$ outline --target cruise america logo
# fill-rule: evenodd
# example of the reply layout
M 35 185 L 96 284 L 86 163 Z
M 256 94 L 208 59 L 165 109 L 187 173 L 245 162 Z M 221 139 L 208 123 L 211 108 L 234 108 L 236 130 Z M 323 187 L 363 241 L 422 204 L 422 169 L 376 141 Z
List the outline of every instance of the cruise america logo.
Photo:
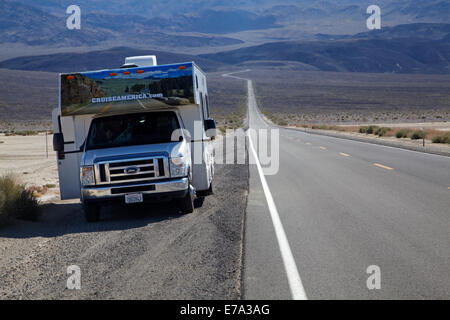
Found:
M 146 93 L 142 93 L 140 94 L 134 94 L 118 96 L 103 97 L 99 98 L 94 98 L 92 99 L 92 103 L 103 103 L 107 102 L 126 101 L 133 100 L 146 99 L 159 98 L 163 98 L 163 94 L 162 93 L 154 94 Z

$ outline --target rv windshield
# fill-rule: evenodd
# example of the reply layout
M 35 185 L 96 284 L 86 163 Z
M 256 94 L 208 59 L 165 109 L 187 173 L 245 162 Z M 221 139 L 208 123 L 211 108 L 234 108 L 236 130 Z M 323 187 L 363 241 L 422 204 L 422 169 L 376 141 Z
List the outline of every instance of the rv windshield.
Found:
M 171 111 L 166 112 L 153 112 L 134 114 L 118 115 L 99 118 L 93 120 L 89 131 L 86 148 L 87 150 L 119 147 L 124 146 L 165 143 L 173 141 L 171 139 L 173 131 L 180 128 L 176 114 Z

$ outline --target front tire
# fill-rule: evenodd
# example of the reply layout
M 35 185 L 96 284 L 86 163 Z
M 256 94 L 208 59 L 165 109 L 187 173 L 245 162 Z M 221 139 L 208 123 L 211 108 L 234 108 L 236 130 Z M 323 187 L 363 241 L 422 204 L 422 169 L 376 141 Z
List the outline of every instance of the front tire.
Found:
M 86 221 L 89 222 L 98 222 L 100 219 L 100 206 L 91 204 L 83 204 L 83 209 Z
M 190 189 L 188 189 L 187 195 L 180 200 L 179 202 L 180 210 L 182 214 L 188 214 L 193 212 L 194 210 L 194 195 L 192 194 Z

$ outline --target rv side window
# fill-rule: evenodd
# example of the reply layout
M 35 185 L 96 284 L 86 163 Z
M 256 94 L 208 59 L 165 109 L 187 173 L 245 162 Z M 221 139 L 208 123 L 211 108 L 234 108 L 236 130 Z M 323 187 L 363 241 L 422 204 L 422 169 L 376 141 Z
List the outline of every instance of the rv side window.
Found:
M 200 99 L 200 103 L 201 113 L 204 120 L 205 118 L 205 114 L 204 107 L 205 109 L 204 104 L 203 97 L 202 93 L 199 94 Z
M 196 87 L 198 90 L 199 85 L 198 87 L 198 76 L 194 77 L 196 78 Z
M 205 105 L 207 116 L 208 119 L 210 117 L 209 104 L 208 97 L 209 96 L 205 95 Z
M 205 96 L 203 93 L 201 96 L 201 99 L 203 103 L 203 115 L 205 119 L 208 119 L 209 118 L 208 111 L 208 107 L 206 101 Z

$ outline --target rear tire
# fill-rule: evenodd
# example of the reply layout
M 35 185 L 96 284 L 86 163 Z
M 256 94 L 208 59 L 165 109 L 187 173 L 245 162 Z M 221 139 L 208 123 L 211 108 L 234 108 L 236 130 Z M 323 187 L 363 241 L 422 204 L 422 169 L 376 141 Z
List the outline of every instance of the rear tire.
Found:
M 180 210 L 182 214 L 188 214 L 193 212 L 194 210 L 194 197 L 191 193 L 190 189 L 188 189 L 187 195 L 180 200 L 179 202 Z
M 84 204 L 83 207 L 85 218 L 87 222 L 98 222 L 100 219 L 100 206 L 91 204 Z

